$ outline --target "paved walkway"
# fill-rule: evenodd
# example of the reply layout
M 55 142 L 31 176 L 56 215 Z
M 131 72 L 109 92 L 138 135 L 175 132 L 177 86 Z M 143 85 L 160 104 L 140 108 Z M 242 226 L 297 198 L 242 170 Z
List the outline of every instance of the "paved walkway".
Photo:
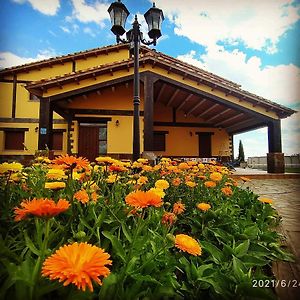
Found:
M 279 299 L 283 300 L 287 299 L 289 300 L 300 299 L 300 177 L 292 179 L 286 179 L 282 178 L 278 179 L 253 179 L 249 182 L 243 183 L 257 194 L 263 196 L 273 199 L 273 205 L 277 210 L 282 219 L 282 224 L 280 231 L 285 235 L 287 247 L 289 247 L 295 256 L 295 262 L 293 263 L 284 262 L 274 263 L 273 270 L 277 280 L 280 280 L 279 285 L 284 285 L 284 279 L 291 286 L 297 283 L 298 287 L 280 287 L 276 289 Z M 246 174 L 242 174 L 242 176 L 246 176 Z

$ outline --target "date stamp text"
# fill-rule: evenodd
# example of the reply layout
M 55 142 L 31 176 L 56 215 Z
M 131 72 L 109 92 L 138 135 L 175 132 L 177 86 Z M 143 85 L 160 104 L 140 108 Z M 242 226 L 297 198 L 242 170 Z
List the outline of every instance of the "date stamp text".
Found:
M 253 281 L 252 279 L 252 287 L 257 288 L 279 288 L 277 287 L 286 288 L 298 288 L 300 287 L 300 283 L 299 281 L 295 279 L 291 280 L 286 280 L 268 279 L 257 279 L 259 280 L 254 279 Z

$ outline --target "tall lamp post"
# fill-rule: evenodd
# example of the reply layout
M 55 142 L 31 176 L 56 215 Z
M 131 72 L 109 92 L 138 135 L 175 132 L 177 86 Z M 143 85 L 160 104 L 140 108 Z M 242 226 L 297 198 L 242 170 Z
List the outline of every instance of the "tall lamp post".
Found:
M 134 118 L 133 125 L 133 161 L 137 160 L 140 156 L 140 130 L 139 119 L 140 113 L 139 109 L 140 101 L 140 89 L 139 66 L 139 51 L 140 43 L 147 45 L 156 45 L 156 41 L 161 35 L 161 25 L 164 18 L 162 10 L 158 8 L 156 8 L 154 2 L 152 7 L 147 11 L 144 16 L 148 25 L 148 34 L 152 41 L 147 41 L 143 38 L 143 34 L 140 30 L 140 25 L 138 22 L 136 14 L 131 29 L 126 32 L 126 39 L 120 38 L 125 32 L 124 28 L 128 15 L 130 14 L 125 5 L 119 0 L 112 3 L 108 9 L 110 15 L 112 26 L 111 30 L 116 36 L 117 43 L 121 42 L 130 44 L 130 54 L 133 48 L 134 64 L 134 79 L 133 83 L 134 87 L 133 100 L 134 111 L 133 118 Z

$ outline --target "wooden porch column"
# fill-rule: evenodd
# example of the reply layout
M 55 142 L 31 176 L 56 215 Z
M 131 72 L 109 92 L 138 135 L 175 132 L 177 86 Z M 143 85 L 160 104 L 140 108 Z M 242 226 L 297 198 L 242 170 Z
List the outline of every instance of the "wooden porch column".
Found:
M 284 158 L 284 154 L 282 153 L 281 132 L 281 124 L 280 120 L 273 120 L 268 123 L 268 147 L 269 153 L 267 153 L 267 169 L 268 173 L 284 173 L 285 169 Z
M 49 98 L 40 98 L 40 102 L 39 121 L 39 128 L 38 149 L 40 150 L 44 150 L 47 148 L 51 150 L 52 148 L 52 140 L 51 135 L 52 137 L 53 119 L 53 108 Z
M 144 151 L 154 151 L 153 130 L 153 124 L 154 96 L 154 79 L 152 75 L 146 74 L 144 77 Z

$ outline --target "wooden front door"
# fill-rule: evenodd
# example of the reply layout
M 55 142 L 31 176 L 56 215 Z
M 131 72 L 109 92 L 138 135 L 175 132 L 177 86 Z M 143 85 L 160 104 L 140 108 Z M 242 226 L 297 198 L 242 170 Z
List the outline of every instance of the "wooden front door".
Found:
M 95 126 L 80 126 L 79 129 L 78 153 L 79 156 L 85 157 L 91 161 L 92 161 L 96 160 L 94 159 L 99 156 L 99 127 Z
M 199 157 L 202 158 L 211 158 L 212 156 L 212 146 L 211 137 L 213 133 L 209 132 L 198 132 L 199 140 Z

